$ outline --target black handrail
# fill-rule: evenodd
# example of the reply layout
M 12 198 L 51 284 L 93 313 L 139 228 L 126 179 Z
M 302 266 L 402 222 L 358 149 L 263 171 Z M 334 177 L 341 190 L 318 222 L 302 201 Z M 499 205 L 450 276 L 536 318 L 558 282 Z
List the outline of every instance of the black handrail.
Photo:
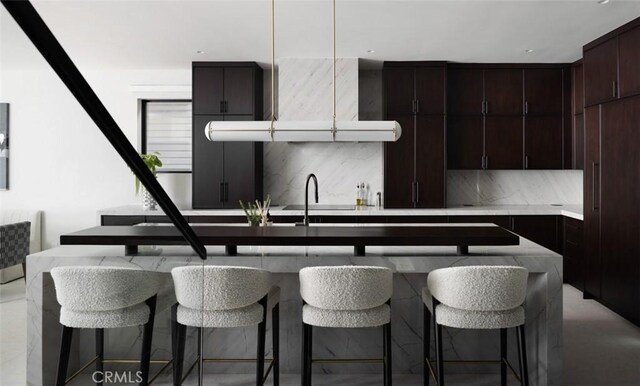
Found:
M 206 249 L 186 220 L 181 214 L 173 202 L 143 162 L 141 158 L 95 93 L 32 5 L 28 0 L 0 0 L 4 6 L 81 105 L 125 162 L 155 199 L 164 211 L 194 250 L 202 259 L 206 259 L 207 253 Z

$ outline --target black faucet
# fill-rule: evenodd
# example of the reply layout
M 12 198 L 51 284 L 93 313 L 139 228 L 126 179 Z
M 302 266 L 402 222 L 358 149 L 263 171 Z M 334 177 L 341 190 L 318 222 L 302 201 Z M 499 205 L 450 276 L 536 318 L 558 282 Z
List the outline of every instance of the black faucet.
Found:
M 305 206 L 304 221 L 302 225 L 307 226 L 309 226 L 308 205 L 308 198 L 309 182 L 312 178 L 313 179 L 315 187 L 315 203 L 318 203 L 319 199 L 318 198 L 318 184 L 316 176 L 312 173 L 307 176 L 306 180 L 305 189 Z

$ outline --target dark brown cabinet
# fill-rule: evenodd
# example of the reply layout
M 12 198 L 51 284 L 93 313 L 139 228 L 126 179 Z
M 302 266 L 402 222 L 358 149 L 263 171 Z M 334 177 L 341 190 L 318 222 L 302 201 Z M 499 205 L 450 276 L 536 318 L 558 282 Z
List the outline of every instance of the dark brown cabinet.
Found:
M 585 159 L 583 185 L 584 198 L 583 202 L 584 208 L 585 257 L 584 282 L 584 290 L 586 297 L 600 297 L 601 284 L 600 237 L 600 204 L 600 105 L 585 108 Z
M 483 70 L 478 68 L 448 68 L 447 73 L 447 113 L 450 115 L 482 115 L 484 112 L 484 85 Z
M 524 91 L 525 115 L 562 116 L 563 112 L 563 68 L 528 68 L 524 70 Z
M 511 216 L 511 230 L 515 233 L 527 239 L 545 247 L 558 253 L 562 254 L 562 228 L 560 223 L 562 218 L 557 216 L 533 215 L 524 215 L 520 216 Z
M 569 284 L 581 291 L 584 290 L 584 271 L 585 263 L 583 242 L 584 244 L 584 236 L 583 221 L 567 217 L 564 220 L 564 235 L 563 258 L 563 276 L 564 282 Z
M 498 69 L 490 68 L 484 70 L 484 96 L 485 104 L 484 111 L 485 115 L 523 115 L 523 69 L 506 69 L 500 68 Z
M 525 169 L 562 169 L 563 158 L 563 151 L 562 146 L 563 142 L 562 137 L 563 117 L 561 116 L 527 116 L 525 120 Z
M 640 71 L 639 67 L 640 61 L 640 27 L 635 27 L 619 36 L 619 91 L 620 97 L 626 97 L 640 94 Z
M 523 169 L 523 120 L 521 116 L 509 117 L 496 117 L 492 116 L 485 118 L 485 127 L 484 131 L 485 143 L 485 169 Z
M 573 115 L 573 126 L 574 130 L 573 135 L 573 168 L 577 170 L 584 170 L 584 138 L 585 140 L 584 116 L 583 114 Z
M 445 91 L 446 67 L 443 62 L 385 62 L 383 70 L 385 97 L 385 119 L 398 121 L 402 128 L 402 135 L 398 141 L 384 144 L 384 186 L 385 190 L 384 205 L 388 208 L 445 208 L 446 163 Z
M 573 169 L 580 170 L 584 169 L 584 94 L 583 71 L 582 59 L 572 65 L 572 151 L 572 165 Z
M 640 95 L 602 106 L 601 114 L 600 173 L 600 205 L 601 299 L 615 311 L 628 318 L 636 324 L 640 324 L 640 202 L 640 153 L 637 146 L 640 142 Z
M 239 208 L 238 200 L 249 201 L 262 198 L 262 144 L 250 142 L 211 142 L 204 135 L 205 124 L 211 121 L 245 121 L 262 119 L 262 69 L 254 63 L 234 62 L 194 62 L 192 68 L 193 83 L 192 182 L 192 206 L 196 209 Z
M 588 50 L 584 51 L 583 60 L 584 82 L 589 87 L 585 87 L 585 106 L 589 106 L 613 100 L 618 97 L 618 38 L 612 38 Z
M 447 117 L 447 147 L 448 169 L 484 169 L 484 121 L 482 116 L 450 116 Z

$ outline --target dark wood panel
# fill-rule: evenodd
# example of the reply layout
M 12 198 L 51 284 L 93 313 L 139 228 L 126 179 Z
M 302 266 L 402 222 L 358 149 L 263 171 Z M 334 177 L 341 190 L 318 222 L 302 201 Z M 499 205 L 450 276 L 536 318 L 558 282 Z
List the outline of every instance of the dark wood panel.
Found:
M 262 169 L 257 167 L 257 158 L 262 156 L 262 143 L 248 142 L 224 142 L 224 167 L 225 197 L 224 208 L 240 209 L 239 200 L 246 202 L 252 202 L 257 199 L 262 200 L 261 184 L 262 174 Z M 252 120 L 253 116 L 232 116 L 226 115 L 224 120 L 239 121 L 247 121 Z M 259 176 L 259 182 L 255 179 Z
M 192 78 L 193 84 L 192 88 L 193 94 L 192 96 L 193 100 L 192 104 L 193 114 L 221 114 L 224 112 L 223 105 L 223 69 L 219 67 L 200 67 L 194 66 L 192 69 Z
M 203 135 L 203 129 L 208 121 L 223 120 L 222 115 L 197 115 L 193 117 L 193 128 L 192 147 L 193 151 L 192 168 L 192 205 L 194 209 L 224 208 L 224 202 L 223 185 L 224 179 L 223 171 L 224 169 L 224 151 L 222 142 L 211 142 Z
M 525 169 L 563 169 L 563 116 L 544 117 L 540 116 L 527 116 L 525 119 Z
M 481 116 L 450 116 L 447 117 L 447 149 L 448 169 L 482 169 L 483 165 L 484 146 L 483 119 Z
M 584 282 L 585 297 L 600 297 L 601 291 L 601 265 L 600 242 L 600 127 L 600 106 L 585 107 L 585 146 L 584 187 L 583 191 L 584 201 L 585 257 Z
M 447 114 L 473 115 L 481 115 L 483 112 L 484 89 L 483 82 L 483 70 L 475 68 L 449 68 L 447 71 Z
M 446 204 L 446 145 L 445 140 L 446 134 L 445 119 L 444 115 L 416 115 L 415 147 L 416 179 L 416 199 L 415 206 L 419 208 L 444 208 Z
M 111 215 L 101 215 L 101 225 L 105 226 L 126 225 L 133 225 L 140 224 L 145 222 L 145 216 L 133 216 Z
M 572 98 L 572 112 L 574 115 L 579 114 L 583 114 L 584 110 L 584 86 L 583 71 L 583 67 L 582 63 L 577 63 L 579 64 L 574 65 L 572 71 L 572 83 L 573 87 Z
M 461 245 L 519 245 L 519 237 L 501 227 L 466 226 L 370 226 L 364 227 L 342 226 L 312 227 L 286 227 L 194 226 L 193 230 L 205 245 L 309 245 L 377 245 L 381 246 L 424 245 L 456 246 Z M 158 227 L 121 226 L 105 227 L 99 226 L 60 236 L 60 245 L 182 245 L 187 243 L 184 238 L 175 227 L 166 226 Z
M 614 103 L 603 105 L 601 120 L 601 205 L 600 215 L 601 231 L 602 300 L 613 309 L 636 324 L 640 323 L 640 241 L 640 201 L 638 193 L 640 192 L 640 153 L 637 146 L 640 142 L 640 97 L 634 97 Z
M 584 52 L 583 62 L 584 80 L 585 106 L 591 106 L 599 103 L 603 103 L 617 98 L 618 64 L 618 39 L 614 38 Z
M 387 115 L 387 119 L 398 121 L 402 128 L 402 134 L 398 141 L 394 142 L 385 142 L 384 175 L 384 206 L 387 208 L 411 208 L 414 206 L 413 187 L 413 181 L 415 180 L 414 149 L 415 138 L 414 115 Z
M 421 215 L 417 216 L 413 215 L 395 215 L 393 216 L 386 216 L 387 223 L 445 223 L 447 222 L 447 216 L 427 216 Z
M 620 96 L 623 97 L 631 96 L 640 94 L 640 27 L 635 28 L 619 36 L 619 60 Z
M 415 85 L 416 113 L 422 115 L 426 114 L 441 115 L 446 113 L 445 108 L 445 100 L 446 70 L 444 66 L 441 67 L 415 67 Z
M 506 229 L 510 229 L 510 216 L 496 216 L 474 215 L 456 216 L 449 216 L 449 223 L 492 223 L 497 225 Z
M 394 115 L 413 114 L 415 96 L 414 71 L 414 67 L 386 67 L 383 69 L 384 79 L 386 115 Z
M 485 102 L 486 100 L 485 114 L 490 115 L 523 115 L 523 69 L 486 69 L 484 73 Z
M 577 170 L 584 170 L 584 140 L 585 136 L 584 129 L 584 114 L 580 114 L 573 116 L 573 126 L 574 130 L 573 135 L 573 168 Z
M 235 115 L 250 115 L 254 114 L 254 101 L 255 95 L 254 84 L 255 80 L 253 67 L 224 67 L 224 94 L 225 106 L 224 113 Z
M 490 169 L 523 169 L 523 117 L 485 117 L 485 168 Z
M 584 244 L 584 235 L 583 222 L 576 219 L 566 217 L 564 220 L 564 233 L 563 264 L 563 274 L 564 282 L 569 284 L 582 291 L 584 290 L 584 268 L 585 264 L 583 242 Z
M 558 253 L 562 253 L 562 248 L 559 236 L 561 233 L 559 229 L 559 216 L 542 216 L 532 215 L 530 216 L 512 216 L 512 225 L 511 230 L 521 236 Z
M 554 69 L 524 69 L 525 113 L 528 115 L 562 115 L 563 111 L 563 69 L 558 68 Z

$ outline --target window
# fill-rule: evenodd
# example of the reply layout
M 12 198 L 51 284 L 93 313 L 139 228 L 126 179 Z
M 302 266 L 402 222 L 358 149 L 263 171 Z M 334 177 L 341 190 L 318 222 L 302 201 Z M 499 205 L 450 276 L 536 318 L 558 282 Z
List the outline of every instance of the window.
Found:
M 192 154 L 192 102 L 188 100 L 141 100 L 141 152 L 148 154 L 157 152 L 163 163 L 163 167 L 159 168 L 157 172 L 191 172 Z

